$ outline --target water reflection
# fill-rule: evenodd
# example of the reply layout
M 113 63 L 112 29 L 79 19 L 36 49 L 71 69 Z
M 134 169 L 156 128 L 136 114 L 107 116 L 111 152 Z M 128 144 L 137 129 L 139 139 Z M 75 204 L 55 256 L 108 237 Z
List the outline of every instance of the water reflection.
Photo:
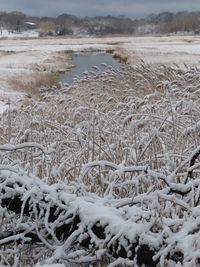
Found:
M 74 54 L 73 61 L 72 65 L 76 66 L 70 71 L 66 73 L 61 75 L 60 79 L 62 83 L 67 83 L 70 85 L 81 76 L 82 73 L 93 70 L 101 72 L 105 69 L 105 66 L 111 66 L 115 68 L 119 68 L 123 65 L 117 61 L 118 60 L 113 59 L 112 55 L 107 53 L 82 53 L 78 54 Z

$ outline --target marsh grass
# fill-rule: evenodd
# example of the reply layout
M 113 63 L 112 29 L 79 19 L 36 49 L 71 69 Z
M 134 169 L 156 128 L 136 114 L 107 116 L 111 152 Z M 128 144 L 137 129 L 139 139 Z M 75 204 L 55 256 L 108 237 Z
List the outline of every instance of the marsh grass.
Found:
M 40 90 L 45 84 L 46 88 L 51 85 L 55 78 L 53 74 L 34 74 L 25 81 L 20 79 L 11 80 L 12 85 L 21 90 L 32 93 L 41 94 L 41 102 L 30 99 L 23 103 L 21 109 L 10 113 L 12 128 L 12 142 L 16 144 L 23 141 L 30 142 L 39 142 L 46 146 L 56 146 L 56 152 L 52 158 L 42 163 L 38 161 L 39 167 L 35 164 L 36 173 L 42 173 L 42 176 L 54 183 L 57 179 L 73 181 L 79 176 L 83 165 L 92 161 L 108 160 L 116 164 L 135 165 L 147 164 L 154 169 L 166 172 L 177 167 L 180 163 L 199 143 L 198 127 L 199 123 L 199 84 L 200 80 L 199 69 L 187 66 L 180 68 L 176 66 L 171 67 L 165 66 L 151 66 L 143 64 L 134 67 L 124 66 L 120 71 L 107 66 L 102 73 L 96 72 L 85 73 L 73 86 L 64 86 L 58 90 L 54 88 L 48 91 Z M 96 182 L 108 178 L 110 168 L 99 166 L 93 168 L 92 174 L 97 177 Z M 7 112 L 2 116 L 1 129 L 7 129 Z M 2 140 L 8 140 L 5 130 L 2 134 Z M 98 183 L 92 184 L 94 192 Z M 28 161 L 31 157 L 23 155 Z M 27 160 L 22 160 L 23 166 Z M 127 177 L 121 177 L 124 181 Z M 48 166 L 48 173 L 46 163 Z
M 50 88 L 53 86 L 58 86 L 59 84 L 59 78 L 57 74 L 56 73 L 46 72 L 31 72 L 33 73 L 19 75 L 17 76 L 10 77 L 8 83 L 10 88 L 15 91 L 19 92 L 23 92 L 28 94 L 31 96 L 40 96 L 42 89 L 47 88 L 45 89 Z
M 133 67 L 125 66 L 119 70 L 106 66 L 103 72 L 95 71 L 84 73 L 73 86 L 62 86 L 59 90 L 52 88 L 48 91 L 42 91 L 40 100 L 28 99 L 21 102 L 21 108 L 13 110 L 11 102 L 9 109 L 2 116 L 0 123 L 0 142 L 14 144 L 39 143 L 47 149 L 54 149 L 53 153 L 46 155 L 41 154 L 34 147 L 1 153 L 0 164 L 8 164 L 22 169 L 39 177 L 46 182 L 50 184 L 58 182 L 76 188 L 75 193 L 79 196 L 85 196 L 95 194 L 113 201 L 118 200 L 123 202 L 123 198 L 132 200 L 138 197 L 138 206 L 151 209 L 153 202 L 147 205 L 148 200 L 143 202 L 143 197 L 160 190 L 165 189 L 166 183 L 162 177 L 170 177 L 170 182 L 184 184 L 199 176 L 198 158 L 192 176 L 188 176 L 188 158 L 200 144 L 200 137 L 199 133 L 200 125 L 200 69 L 190 66 L 183 66 L 149 65 L 141 64 Z M 156 219 L 162 223 L 162 217 L 172 220 L 186 216 L 181 205 L 177 206 L 176 200 L 177 196 L 174 192 L 173 200 L 168 201 L 160 196 L 158 200 L 160 209 L 155 208 Z M 194 195 L 199 193 L 199 188 L 193 188 L 193 192 L 178 199 L 190 206 L 194 207 Z M 140 166 L 136 171 L 125 169 L 132 166 Z M 44 84 L 42 80 L 39 84 L 35 83 L 34 88 Z M 200 204 L 197 197 L 195 206 Z M 177 230 L 172 228 L 172 232 Z

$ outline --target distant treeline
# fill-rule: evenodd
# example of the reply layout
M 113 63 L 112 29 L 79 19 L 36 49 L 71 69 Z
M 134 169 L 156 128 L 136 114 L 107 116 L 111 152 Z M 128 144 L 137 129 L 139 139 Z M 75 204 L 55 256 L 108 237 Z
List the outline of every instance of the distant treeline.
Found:
M 142 19 L 133 19 L 122 16 L 107 16 L 85 17 L 82 18 L 67 14 L 63 14 L 57 17 L 37 17 L 29 16 L 20 12 L 15 11 L 10 13 L 4 12 L 0 12 L 0 27 L 11 31 L 20 32 L 27 29 L 38 29 L 41 35 L 96 35 L 119 34 L 139 34 L 137 33 L 146 34 L 150 33 L 153 34 L 166 33 L 187 32 L 200 33 L 200 12 L 179 12 L 177 13 L 165 12 L 158 14 L 152 14 Z

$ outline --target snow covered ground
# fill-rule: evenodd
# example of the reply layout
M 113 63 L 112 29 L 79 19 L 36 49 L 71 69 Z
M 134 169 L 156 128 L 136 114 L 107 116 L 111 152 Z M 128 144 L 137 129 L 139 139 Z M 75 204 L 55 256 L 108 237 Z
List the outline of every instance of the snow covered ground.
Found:
M 31 35 L 25 36 L 25 33 L 10 35 L 7 31 L 2 31 L 2 37 L 13 37 L 0 39 L 0 112 L 4 111 L 7 106 L 7 101 L 9 97 L 13 102 L 24 95 L 24 91 L 23 93 L 10 82 L 12 76 L 15 80 L 24 78 L 28 79 L 28 76 L 37 73 L 44 73 L 45 71 L 54 72 L 60 69 L 65 69 L 69 68 L 71 63 L 65 52 L 69 51 L 114 50 L 122 56 L 126 56 L 131 64 L 138 64 L 144 61 L 149 64 L 156 63 L 170 64 L 174 63 L 179 64 L 185 64 L 199 65 L 200 45 L 200 36 L 177 36 L 155 37 L 124 37 L 90 38 L 46 38 L 42 39 L 38 38 L 34 39 L 29 38 L 25 39 L 19 37 L 37 37 L 37 33 L 35 32 L 26 33 Z
M 4 28 L 1 32 L 0 38 L 27 38 L 25 37 L 30 38 L 37 38 L 39 36 L 39 32 L 34 30 L 29 30 L 21 32 L 12 32 L 5 29 Z
M 125 50 L 127 54 L 130 59 L 131 63 L 139 62 L 140 60 L 144 60 L 145 62 L 150 64 L 154 63 L 173 64 L 173 63 L 180 64 L 185 64 L 200 65 L 199 59 L 200 51 L 200 36 L 169 36 L 167 37 L 140 37 L 136 38 L 130 42 L 122 44 L 122 48 Z

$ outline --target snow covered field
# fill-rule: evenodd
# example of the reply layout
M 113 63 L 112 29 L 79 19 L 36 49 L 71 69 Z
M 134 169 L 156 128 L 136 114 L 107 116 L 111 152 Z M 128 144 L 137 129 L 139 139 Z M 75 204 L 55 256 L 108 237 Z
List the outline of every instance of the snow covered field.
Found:
M 27 30 L 23 32 L 12 32 L 5 29 L 4 28 L 1 32 L 0 36 L 0 40 L 2 38 L 14 39 L 12 38 L 38 38 L 39 34 L 39 32 L 34 30 Z
M 3 111 L 7 106 L 7 101 L 9 97 L 13 103 L 22 97 L 26 92 L 31 93 L 27 84 L 27 91 L 25 87 L 28 82 L 27 80 L 31 81 L 34 76 L 37 81 L 37 75 L 43 75 L 46 73 L 54 73 L 58 71 L 65 71 L 71 67 L 71 62 L 70 58 L 66 52 L 71 50 L 75 51 L 90 50 L 105 50 L 111 47 L 110 46 L 101 41 L 99 43 L 92 40 L 54 39 L 30 39 L 26 40 L 14 39 L 2 39 L 0 45 L 0 81 L 1 79 L 0 88 L 0 111 Z M 20 88 L 16 86 L 15 82 L 11 82 L 11 79 L 15 81 L 17 80 L 23 82 L 23 80 L 25 85 Z
M 158 37 L 124 37 L 102 38 L 82 38 L 78 39 L 74 38 L 58 39 L 60 38 L 34 39 L 29 39 L 25 40 L 18 38 L 21 36 L 17 35 L 10 38 L 0 40 L 0 77 L 1 81 L 0 86 L 0 111 L 4 110 L 8 98 L 15 99 L 19 98 L 22 94 L 19 89 L 14 87 L 13 83 L 9 82 L 11 78 L 23 80 L 33 73 L 38 72 L 63 70 L 70 67 L 70 61 L 68 57 L 58 56 L 60 52 L 69 51 L 112 50 L 114 49 L 119 54 L 128 58 L 128 62 L 132 64 L 139 64 L 143 61 L 150 64 L 152 63 L 185 64 L 199 65 L 200 45 L 200 36 L 180 36 Z M 9 36 L 8 32 L 3 32 L 3 36 Z
M 138 62 L 136 61 L 142 60 L 150 64 L 154 63 L 171 64 L 175 63 L 178 64 L 185 64 L 183 63 L 194 65 L 200 65 L 199 57 L 200 53 L 200 36 L 170 36 L 168 37 L 139 37 L 132 40 L 128 43 L 123 44 L 122 46 L 127 52 L 127 56 L 131 58 L 131 63 Z

